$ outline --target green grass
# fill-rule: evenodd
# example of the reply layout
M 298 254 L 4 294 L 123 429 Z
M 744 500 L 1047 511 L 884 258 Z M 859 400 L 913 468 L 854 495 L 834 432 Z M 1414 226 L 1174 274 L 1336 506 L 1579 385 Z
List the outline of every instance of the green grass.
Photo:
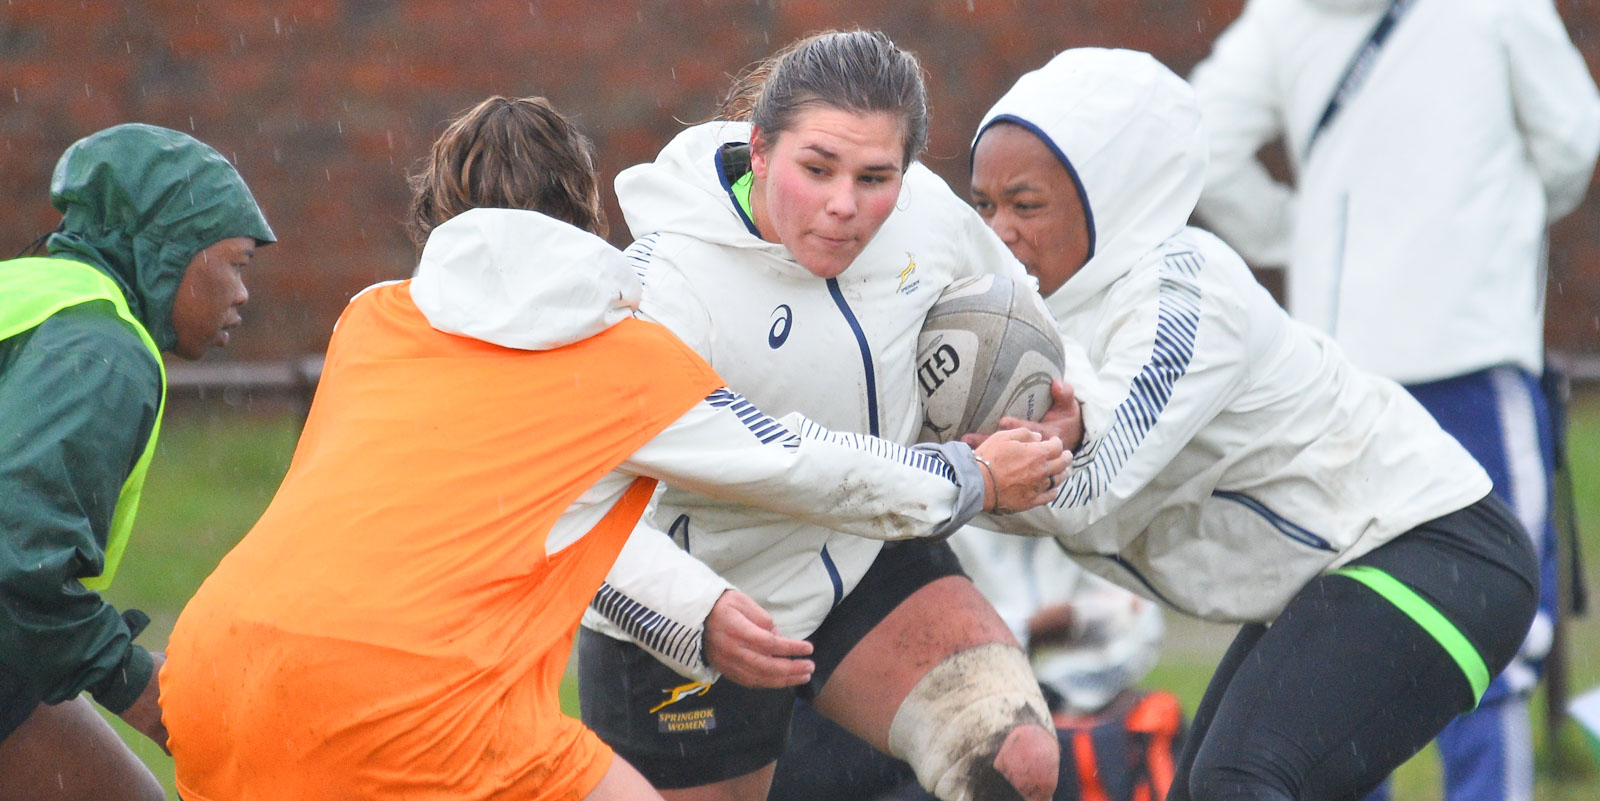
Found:
M 282 477 L 297 438 L 299 419 L 293 415 L 247 414 L 215 404 L 171 408 L 147 485 L 137 530 L 114 587 L 107 594 L 114 604 L 145 609 L 154 622 L 140 641 L 153 649 L 163 648 L 179 610 L 209 572 L 265 508 Z M 1190 710 L 1197 704 L 1213 666 L 1231 636 L 1231 628 L 1199 624 L 1169 615 L 1169 647 L 1147 684 L 1171 688 Z M 1570 443 L 1581 518 L 1585 523 L 1585 552 L 1589 586 L 1600 595 L 1600 400 L 1598 393 L 1577 404 Z M 1537 801 L 1591 801 L 1600 795 L 1600 773 L 1575 724 L 1566 722 L 1556 748 L 1544 741 L 1542 721 L 1536 719 Z M 1600 613 L 1568 626 L 1571 695 L 1600 684 L 1600 617 Z M 1437 801 L 1441 798 L 1437 758 L 1429 749 L 1396 772 L 1394 788 L 1396 801 Z M 155 746 L 114 720 L 126 739 L 171 790 L 172 761 Z M 576 707 L 571 676 L 563 685 L 563 698 Z M 1535 700 L 1536 714 L 1542 719 L 1543 696 Z

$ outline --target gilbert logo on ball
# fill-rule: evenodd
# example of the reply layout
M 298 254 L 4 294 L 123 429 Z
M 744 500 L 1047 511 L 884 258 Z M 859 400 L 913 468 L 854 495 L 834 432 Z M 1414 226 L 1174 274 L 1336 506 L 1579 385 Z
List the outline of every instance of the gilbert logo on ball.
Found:
M 1050 382 L 1062 378 L 1063 347 L 1053 319 L 1032 287 L 1000 276 L 985 275 L 959 280 L 949 285 L 927 314 L 918 342 L 917 378 L 924 410 L 920 441 L 949 441 L 969 432 L 993 433 L 1001 417 L 1008 416 L 1037 420 L 1050 408 Z

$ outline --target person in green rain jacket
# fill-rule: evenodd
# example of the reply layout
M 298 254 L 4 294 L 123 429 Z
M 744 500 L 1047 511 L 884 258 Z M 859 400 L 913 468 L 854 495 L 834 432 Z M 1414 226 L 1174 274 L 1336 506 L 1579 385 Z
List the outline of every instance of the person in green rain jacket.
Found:
M 224 346 L 248 294 L 240 275 L 258 247 L 276 239 L 239 172 L 216 150 L 179 131 L 130 123 L 98 132 L 69 146 L 54 170 L 49 199 L 64 217 L 38 257 L 0 261 L 0 801 L 15 798 L 164 799 L 153 776 L 79 693 L 86 690 L 108 710 L 165 747 L 155 675 L 163 659 L 132 642 L 148 620 L 135 609 L 119 613 L 97 593 L 110 583 L 131 529 L 143 480 L 159 432 L 166 387 L 160 351 L 198 360 L 210 346 Z

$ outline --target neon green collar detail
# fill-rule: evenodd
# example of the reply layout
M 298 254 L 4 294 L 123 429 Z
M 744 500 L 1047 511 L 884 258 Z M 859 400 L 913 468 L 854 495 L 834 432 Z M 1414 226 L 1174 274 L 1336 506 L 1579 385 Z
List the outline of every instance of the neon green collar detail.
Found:
M 750 199 L 753 183 L 753 172 L 747 172 L 731 184 L 730 190 L 736 200 L 745 214 L 750 220 L 754 220 Z

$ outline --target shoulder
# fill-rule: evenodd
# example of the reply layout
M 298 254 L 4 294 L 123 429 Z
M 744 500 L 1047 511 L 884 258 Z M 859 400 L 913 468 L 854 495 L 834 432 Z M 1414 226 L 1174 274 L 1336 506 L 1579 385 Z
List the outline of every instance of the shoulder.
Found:
M 47 319 L 34 329 L 24 348 L 44 361 L 55 362 L 58 369 L 71 369 L 80 376 L 86 372 L 103 375 L 109 380 L 125 382 L 134 387 L 143 387 L 159 396 L 161 371 L 154 356 L 130 324 L 119 316 L 108 302 L 94 301 L 63 309 Z
M 666 378 L 676 379 L 675 383 L 689 386 L 699 397 L 723 384 L 706 360 L 666 326 L 649 320 L 632 318 L 621 321 L 603 333 L 624 349 L 629 360 L 648 372 L 652 380 L 643 382 L 653 387 L 667 384 Z
M 726 253 L 728 249 L 682 234 L 662 232 L 647 235 L 638 239 L 625 250 L 624 254 L 644 288 L 641 309 L 648 315 L 655 315 L 664 307 L 680 307 L 685 305 L 700 308 L 705 304 L 701 284 L 709 268 L 732 260 L 734 255 Z
M 0 417 L 18 416 L 2 421 L 9 427 L 47 426 L 61 437 L 69 437 L 97 449 L 113 448 L 137 432 L 147 432 L 154 423 L 163 393 L 160 367 L 135 332 L 104 303 L 89 303 L 64 309 L 15 340 L 0 378 L 8 387 L 0 396 L 6 408 Z M 39 416 L 30 422 L 21 418 Z
M 903 179 L 901 203 L 897 212 L 913 215 L 946 215 L 961 214 L 971 210 L 969 205 L 944 179 L 920 162 L 914 162 L 907 170 Z
M 1233 323 L 1242 307 L 1267 303 L 1275 308 L 1276 304 L 1255 279 L 1241 257 L 1220 239 L 1202 229 L 1186 228 L 1147 253 L 1135 267 L 1108 288 L 1106 302 L 1109 307 L 1126 309 L 1141 306 L 1159 307 L 1163 317 L 1192 318 L 1197 325 L 1201 318 L 1223 318 Z
M 701 265 L 715 265 L 734 262 L 740 258 L 737 248 L 725 247 L 688 234 L 668 231 L 658 231 L 639 237 L 624 250 L 624 255 L 643 281 L 651 272 L 668 270 L 685 273 L 684 266 Z

